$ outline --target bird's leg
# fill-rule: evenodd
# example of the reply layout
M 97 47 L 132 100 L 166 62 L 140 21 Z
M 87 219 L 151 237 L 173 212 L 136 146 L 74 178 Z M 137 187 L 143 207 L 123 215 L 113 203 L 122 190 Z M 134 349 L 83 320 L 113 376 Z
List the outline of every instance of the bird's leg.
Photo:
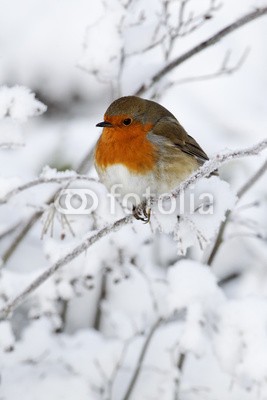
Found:
M 138 220 L 142 220 L 144 223 L 148 223 L 150 220 L 151 212 L 151 208 L 147 206 L 147 204 L 145 201 L 136 206 L 133 206 L 133 213 L 134 217 Z

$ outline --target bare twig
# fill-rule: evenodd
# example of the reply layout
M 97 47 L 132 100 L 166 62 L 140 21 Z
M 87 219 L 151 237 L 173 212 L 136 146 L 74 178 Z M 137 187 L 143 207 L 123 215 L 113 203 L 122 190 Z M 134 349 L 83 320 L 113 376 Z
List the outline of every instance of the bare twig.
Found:
M 131 343 L 134 341 L 136 336 L 134 335 L 124 341 L 120 355 L 117 361 L 114 366 L 114 367 L 110 376 L 107 376 L 103 369 L 101 364 L 100 364 L 99 360 L 95 360 L 95 365 L 101 376 L 103 381 L 103 383 L 102 387 L 104 387 L 106 391 L 105 394 L 105 399 L 109 400 L 112 399 L 112 395 L 114 384 L 117 378 L 118 374 L 121 370 L 123 366 L 127 352 Z
M 135 369 L 133 374 L 126 392 L 122 399 L 123 400 L 129 400 L 138 378 L 141 371 L 144 359 L 148 348 L 155 333 L 162 323 L 163 321 L 162 319 L 158 319 L 154 324 L 146 338 L 140 353 L 136 364 Z
M 19 222 L 15 224 L 11 226 L 9 226 L 5 231 L 4 229 L 1 233 L 0 231 L 0 240 L 1 240 L 7 236 L 12 233 L 20 226 L 21 222 Z
M 207 261 L 207 265 L 211 265 L 213 262 L 223 241 L 223 238 L 226 227 L 228 224 L 230 220 L 231 212 L 232 211 L 228 210 L 225 215 L 225 219 L 221 224 L 215 241 Z M 245 194 L 258 180 L 265 173 L 267 169 L 267 161 L 264 162 L 264 163 L 248 181 L 241 187 L 237 193 L 238 201 L 242 198 Z
M 7 249 L 3 254 L 1 257 L 3 264 L 7 262 L 10 257 L 16 249 L 19 244 L 23 239 L 32 227 L 39 219 L 41 216 L 43 212 L 37 211 L 27 220 L 25 224 L 23 224 L 22 228 L 15 237 Z
M 267 160 L 266 160 L 263 165 L 259 168 L 243 186 L 238 190 L 237 195 L 240 200 L 247 192 L 261 177 L 266 171 L 267 169 Z
M 208 8 L 203 12 L 199 14 L 195 15 L 191 11 L 188 17 L 189 18 L 185 19 L 185 10 L 188 0 L 183 0 L 180 6 L 179 17 L 179 23 L 176 29 L 174 30 L 173 35 L 174 38 L 179 37 L 183 38 L 198 29 L 213 17 L 213 13 L 214 13 L 220 9 L 223 3 L 214 4 L 217 2 L 215 0 L 211 0 Z
M 166 75 L 171 71 L 186 61 L 207 48 L 219 42 L 223 38 L 231 33 L 252 21 L 266 14 L 267 14 L 267 7 L 257 8 L 255 11 L 249 13 L 238 19 L 215 34 L 208 39 L 202 42 L 194 47 L 190 50 L 175 59 L 169 63 L 154 75 L 150 80 L 149 84 L 143 84 L 136 90 L 135 95 L 139 96 L 151 88 Z
M 95 234 L 84 240 L 69 253 L 65 256 L 61 258 L 37 277 L 33 282 L 22 291 L 19 295 L 9 302 L 6 305 L 0 312 L 0 319 L 6 319 L 13 310 L 26 299 L 26 297 L 34 291 L 60 268 L 70 262 L 77 257 L 91 246 L 96 242 L 110 233 L 118 230 L 124 226 L 128 224 L 133 220 L 133 216 L 129 215 L 104 228 L 100 230 Z
M 133 221 L 133 215 L 129 215 L 100 230 L 92 236 L 86 239 L 80 244 L 73 249 L 70 253 L 60 259 L 50 267 L 37 278 L 20 294 L 6 305 L 0 312 L 4 319 L 20 304 L 24 301 L 26 297 L 30 294 L 52 275 L 61 267 L 71 261 L 96 242 L 108 234 L 117 230 Z M 175 197 L 191 185 L 195 183 L 200 179 L 209 175 L 227 161 L 229 161 L 243 157 L 250 156 L 258 154 L 267 147 L 267 139 L 258 143 L 258 144 L 245 149 L 239 150 L 231 151 L 215 156 L 207 162 L 178 186 L 178 188 L 170 194 Z
M 184 353 L 180 353 L 177 362 L 177 368 L 179 372 L 179 375 L 176 379 L 175 383 L 174 396 L 174 400 L 179 400 L 180 392 L 181 377 L 180 375 L 183 369 L 185 362 L 186 358 L 186 354 Z
M 244 25 L 258 18 L 267 13 L 267 7 L 264 7 L 250 13 L 239 19 L 214 35 L 207 40 L 201 43 L 179 57 L 177 58 L 167 65 L 156 74 L 152 78 L 148 85 L 144 84 L 135 92 L 135 95 L 142 95 L 145 91 L 149 89 L 170 71 L 189 59 L 190 58 L 204 50 L 210 46 L 220 41 L 224 37 Z M 39 212 L 32 215 L 25 223 L 20 232 L 19 232 L 1 258 L 5 264 L 34 224 L 38 221 L 41 214 Z M 83 173 L 87 165 L 92 164 L 93 154 L 93 148 L 83 159 L 77 171 Z M 54 199 L 58 192 L 57 190 L 54 195 L 50 197 L 47 203 L 50 204 Z
M 174 197 L 179 196 L 182 191 L 183 191 L 200 178 L 209 176 L 213 172 L 217 170 L 220 166 L 229 161 L 249 156 L 258 155 L 262 151 L 267 148 L 267 138 L 257 144 L 247 148 L 240 150 L 230 151 L 216 155 L 206 162 L 196 171 L 188 178 L 180 184 L 178 188 L 171 193 Z
M 14 196 L 32 187 L 47 183 L 61 183 L 67 181 L 71 183 L 77 180 L 83 180 L 93 182 L 98 182 L 96 179 L 89 177 L 86 175 L 79 175 L 75 174 L 75 175 L 66 176 L 50 177 L 52 178 L 41 177 L 28 182 L 13 189 L 6 193 L 4 197 L 0 198 L 0 205 L 4 204 Z
M 106 292 L 107 278 L 105 269 L 103 269 L 101 277 L 101 284 L 99 296 L 97 302 L 96 313 L 93 326 L 94 326 L 94 329 L 98 331 L 100 330 L 101 321 L 101 317 L 102 313 L 101 307 L 103 303 L 106 298 L 107 293 Z
M 8 248 L 5 251 L 1 257 L 3 264 L 7 262 L 19 245 L 23 240 L 26 236 L 30 230 L 40 218 L 43 212 L 38 211 L 28 218 L 26 222 L 21 225 L 23 225 L 21 229 L 12 241 Z M 82 160 L 77 169 L 77 173 L 83 174 L 85 171 L 90 169 L 93 162 L 94 148 L 89 150 L 89 151 Z M 59 193 L 61 189 L 57 189 L 52 196 L 51 195 L 47 201 L 48 205 L 54 202 Z
M 239 60 L 232 66 L 228 66 L 229 60 L 229 56 L 230 52 L 227 52 L 221 65 L 219 69 L 215 72 L 209 74 L 205 74 L 197 76 L 193 76 L 184 78 L 174 81 L 169 82 L 165 85 L 163 90 L 165 90 L 175 85 L 179 85 L 196 82 L 209 80 L 217 78 L 224 75 L 230 75 L 234 73 L 241 68 L 248 56 L 250 49 L 246 48 L 244 52 L 241 56 Z

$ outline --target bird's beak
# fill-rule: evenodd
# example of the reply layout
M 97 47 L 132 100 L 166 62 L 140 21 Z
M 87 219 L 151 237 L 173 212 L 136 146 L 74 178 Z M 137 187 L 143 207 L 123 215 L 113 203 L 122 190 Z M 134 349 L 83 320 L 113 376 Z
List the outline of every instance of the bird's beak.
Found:
M 110 122 L 104 121 L 102 122 L 101 122 L 97 124 L 96 123 L 96 127 L 112 127 L 112 124 Z

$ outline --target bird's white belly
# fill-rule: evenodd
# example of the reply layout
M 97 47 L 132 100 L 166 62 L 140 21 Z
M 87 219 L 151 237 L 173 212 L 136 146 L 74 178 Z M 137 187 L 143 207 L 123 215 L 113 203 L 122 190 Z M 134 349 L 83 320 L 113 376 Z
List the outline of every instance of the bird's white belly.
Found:
M 134 174 L 121 164 L 115 164 L 115 165 L 108 167 L 103 171 L 98 171 L 102 182 L 103 182 L 113 196 L 117 197 L 120 202 L 126 205 L 130 204 L 135 205 L 139 204 L 147 198 L 151 196 L 156 194 L 156 184 L 153 173 L 141 174 Z

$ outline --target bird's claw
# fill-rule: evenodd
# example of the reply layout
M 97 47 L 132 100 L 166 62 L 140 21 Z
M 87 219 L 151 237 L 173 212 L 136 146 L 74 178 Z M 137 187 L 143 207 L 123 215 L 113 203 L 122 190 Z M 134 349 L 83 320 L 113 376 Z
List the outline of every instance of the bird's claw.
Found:
M 151 210 L 146 204 L 142 203 L 137 206 L 133 206 L 133 214 L 136 219 L 139 220 L 143 221 L 145 224 L 149 222 L 150 221 L 151 211 Z

